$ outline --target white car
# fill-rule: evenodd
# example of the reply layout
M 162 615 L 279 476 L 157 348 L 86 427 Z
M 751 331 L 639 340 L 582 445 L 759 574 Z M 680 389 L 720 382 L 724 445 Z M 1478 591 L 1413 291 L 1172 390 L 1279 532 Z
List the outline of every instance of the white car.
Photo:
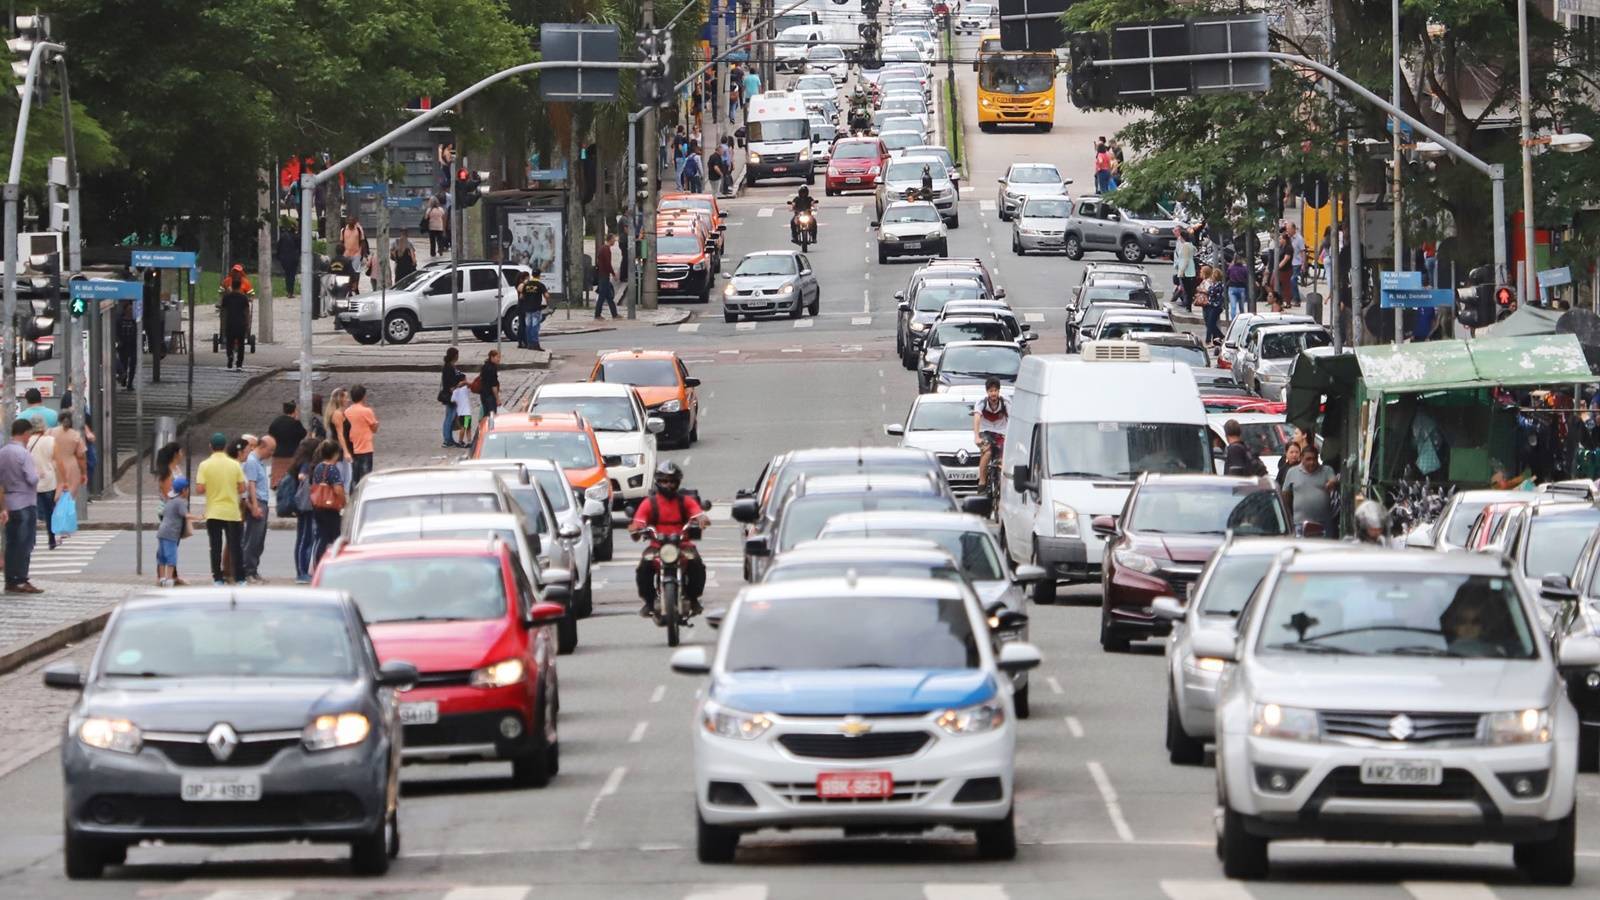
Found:
M 631 507 L 650 493 L 657 454 L 657 436 L 664 428 L 664 420 L 648 416 L 636 390 L 631 385 L 603 382 L 546 383 L 537 388 L 528 409 L 530 413 L 557 412 L 575 412 L 583 416 L 593 428 L 618 506 Z
M 732 861 L 742 834 L 765 828 L 828 827 L 858 831 L 919 830 L 942 826 L 975 830 L 980 858 L 1003 860 L 1015 857 L 1014 780 L 1016 717 L 1010 675 L 1037 667 L 1039 651 L 1023 641 L 993 645 L 984 614 L 964 584 L 921 578 L 821 578 L 750 586 L 741 591 L 722 621 L 717 647 L 688 646 L 675 652 L 670 665 L 680 674 L 710 675 L 692 724 L 698 859 L 708 863 Z
M 1293 431 L 1283 414 L 1230 412 L 1207 413 L 1207 421 L 1212 434 L 1213 445 L 1226 444 L 1225 425 L 1230 420 L 1237 421 L 1241 427 L 1241 440 L 1262 461 L 1270 475 L 1276 476 L 1278 465 Z M 1223 464 L 1220 458 L 1216 461 L 1216 474 L 1223 474 Z
M 926 393 L 915 396 L 904 423 L 888 423 L 883 427 L 887 435 L 900 438 L 900 446 L 927 451 L 935 455 L 953 492 L 962 495 L 975 493 L 980 450 L 973 435 L 973 405 L 985 394 L 981 386 L 957 387 L 946 393 Z
M 934 204 L 924 201 L 895 200 L 890 202 L 883 212 L 877 227 L 878 262 L 885 263 L 892 257 L 903 256 L 926 257 L 942 257 L 948 255 L 948 237 L 942 218 Z
M 1066 196 L 1071 179 L 1065 179 L 1055 165 L 1040 163 L 1013 163 L 1008 169 L 1006 175 L 997 179 L 999 186 L 997 201 L 998 213 L 1002 221 L 1008 221 L 1015 215 L 1026 198 L 1040 196 Z
M 994 8 L 991 4 L 983 3 L 968 3 L 963 5 L 956 19 L 955 30 L 969 32 L 980 32 L 988 29 L 993 19 Z
M 838 45 L 822 44 L 808 48 L 805 57 L 805 73 L 810 74 L 823 74 L 829 76 L 837 86 L 847 80 L 849 72 L 849 64 L 844 52 Z
M 802 99 L 809 105 L 827 100 L 836 100 L 838 95 L 837 85 L 828 74 L 821 73 L 800 75 L 790 86 L 790 91 L 799 93 Z
M 831 159 L 832 145 L 838 137 L 838 127 L 828 122 L 817 123 L 813 121 L 811 127 L 811 156 L 814 170 L 826 170 L 827 166 Z

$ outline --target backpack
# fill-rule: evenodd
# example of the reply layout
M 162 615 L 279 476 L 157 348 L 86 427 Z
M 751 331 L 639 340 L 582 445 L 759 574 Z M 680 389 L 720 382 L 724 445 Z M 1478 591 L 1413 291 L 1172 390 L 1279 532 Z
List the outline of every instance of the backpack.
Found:
M 659 505 L 661 498 L 658 493 L 652 492 L 650 496 L 650 512 L 647 524 L 654 528 L 659 522 Z M 687 511 L 686 496 L 680 491 L 677 497 L 680 515 L 680 527 L 687 527 L 690 517 Z
M 282 477 L 276 490 L 275 502 L 278 516 L 282 518 L 293 518 L 297 516 L 298 510 L 296 499 L 298 488 L 298 479 L 295 471 L 291 470 Z

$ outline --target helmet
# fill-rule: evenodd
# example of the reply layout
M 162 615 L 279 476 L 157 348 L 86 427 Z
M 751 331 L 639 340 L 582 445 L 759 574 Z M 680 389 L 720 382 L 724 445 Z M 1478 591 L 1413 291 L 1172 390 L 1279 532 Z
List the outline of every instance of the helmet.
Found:
M 1379 536 L 1383 533 L 1387 524 L 1388 514 L 1382 503 L 1376 500 L 1368 499 L 1359 504 L 1354 511 L 1354 517 L 1358 540 L 1369 541 L 1374 539 L 1372 534 L 1375 530 Z
M 809 196 L 809 191 L 808 186 L 802 185 L 798 188 L 797 195 L 800 196 Z
M 679 465 L 671 461 L 666 461 L 659 464 L 656 469 L 654 475 L 655 486 L 658 493 L 668 497 L 675 496 L 683 480 L 683 471 Z

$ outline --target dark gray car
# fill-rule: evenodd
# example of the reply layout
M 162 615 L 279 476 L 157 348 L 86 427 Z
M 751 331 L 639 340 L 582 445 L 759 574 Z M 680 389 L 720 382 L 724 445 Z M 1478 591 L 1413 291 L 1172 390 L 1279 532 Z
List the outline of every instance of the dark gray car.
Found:
M 96 878 L 106 866 L 123 864 L 129 846 L 148 839 L 177 843 L 236 843 L 282 841 L 349 842 L 358 873 L 382 874 L 399 850 L 398 792 L 401 740 L 393 693 L 416 682 L 415 667 L 394 661 L 380 667 L 356 606 L 343 592 L 307 588 L 191 589 L 138 594 L 116 608 L 87 673 L 72 664 L 53 666 L 43 675 L 46 686 L 82 691 L 68 718 L 62 744 L 66 875 L 72 879 Z

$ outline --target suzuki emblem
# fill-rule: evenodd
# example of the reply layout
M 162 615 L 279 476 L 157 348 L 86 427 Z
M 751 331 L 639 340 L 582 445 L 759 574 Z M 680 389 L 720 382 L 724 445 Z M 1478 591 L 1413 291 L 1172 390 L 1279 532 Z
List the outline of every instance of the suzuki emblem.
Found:
M 840 726 L 841 733 L 847 737 L 858 737 L 868 733 L 872 730 L 872 725 L 859 717 L 852 716 L 845 719 Z
M 1406 714 L 1400 714 L 1391 719 L 1388 725 L 1388 731 L 1396 740 L 1406 741 L 1416 733 L 1413 721 Z
M 226 723 L 217 723 L 210 731 L 205 739 L 206 744 L 219 762 L 224 762 L 229 759 L 239 743 L 238 735 L 231 726 Z

